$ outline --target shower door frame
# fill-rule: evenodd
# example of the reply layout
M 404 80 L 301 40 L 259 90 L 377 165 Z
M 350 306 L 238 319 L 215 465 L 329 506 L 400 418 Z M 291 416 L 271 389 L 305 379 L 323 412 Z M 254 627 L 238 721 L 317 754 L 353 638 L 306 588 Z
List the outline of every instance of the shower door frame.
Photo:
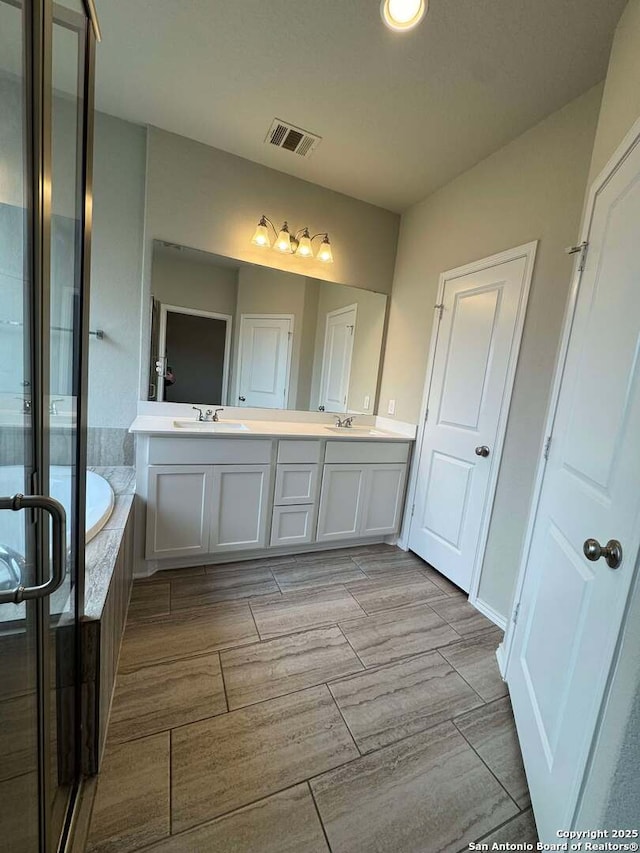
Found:
M 71 549 L 76 558 L 74 588 L 75 625 L 74 638 L 74 776 L 63 817 L 54 830 L 52 823 L 50 741 L 50 657 L 49 602 L 43 599 L 37 600 L 37 673 L 39 850 L 46 853 L 64 849 L 72 824 L 81 782 L 82 761 L 80 728 L 82 719 L 81 686 L 81 666 L 82 654 L 80 620 L 84 612 L 84 568 L 86 484 L 89 297 L 91 252 L 95 57 L 96 41 L 100 34 L 92 0 L 82 0 L 85 18 L 84 25 L 78 32 L 83 41 L 81 80 L 82 123 L 79 128 L 78 153 L 80 158 L 81 230 L 80 284 L 76 314 L 77 331 L 73 341 L 73 389 L 76 399 L 76 433 L 74 493 L 75 519 Z M 54 19 L 69 18 L 69 10 L 49 0 L 8 0 L 11 4 L 24 8 L 27 136 L 27 157 L 30 169 L 29 220 L 32 287 L 30 340 L 32 397 L 32 494 L 45 495 L 49 493 L 50 452 L 49 448 L 50 348 L 52 129 L 52 68 Z M 37 583 L 43 583 L 49 572 L 49 535 L 46 526 L 39 523 L 35 543 L 38 572 Z

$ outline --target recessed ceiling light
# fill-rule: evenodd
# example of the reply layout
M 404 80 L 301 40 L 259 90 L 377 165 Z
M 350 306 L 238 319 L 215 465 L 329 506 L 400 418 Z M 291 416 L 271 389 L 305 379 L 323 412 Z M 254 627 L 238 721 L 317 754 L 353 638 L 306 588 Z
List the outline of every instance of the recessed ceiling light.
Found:
M 405 31 L 411 29 L 420 23 L 427 10 L 428 4 L 428 0 L 382 0 L 381 7 L 381 15 L 384 22 L 389 28 L 398 31 Z

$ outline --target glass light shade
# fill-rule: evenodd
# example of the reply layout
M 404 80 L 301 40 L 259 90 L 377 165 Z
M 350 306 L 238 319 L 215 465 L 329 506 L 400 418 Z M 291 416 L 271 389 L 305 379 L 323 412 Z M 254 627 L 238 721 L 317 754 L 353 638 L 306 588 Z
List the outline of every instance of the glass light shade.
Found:
M 273 248 L 283 253 L 292 253 L 291 236 L 286 223 L 285 223 L 280 231 L 274 244 Z
M 405 31 L 411 29 L 420 23 L 426 12 L 428 7 L 428 0 L 382 0 L 381 7 L 381 13 L 384 23 L 390 28 L 397 31 Z
M 262 247 L 272 247 L 267 225 L 260 223 L 256 228 L 256 229 L 251 242 L 255 245 Z
M 333 263 L 333 258 L 331 245 L 327 236 L 323 240 L 318 251 L 317 258 L 319 261 L 327 263 Z
M 296 254 L 302 257 L 313 257 L 313 252 L 310 235 L 306 229 L 300 238 L 298 246 L 296 252 Z

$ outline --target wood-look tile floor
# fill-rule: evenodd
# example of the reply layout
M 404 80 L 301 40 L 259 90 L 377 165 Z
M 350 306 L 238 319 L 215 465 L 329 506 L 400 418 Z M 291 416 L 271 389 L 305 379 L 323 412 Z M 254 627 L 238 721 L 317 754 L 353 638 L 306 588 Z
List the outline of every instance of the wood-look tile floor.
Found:
M 502 633 L 468 603 L 464 594 L 415 555 L 382 545 L 274 559 L 170 571 L 135 583 L 124 639 L 103 767 L 99 778 L 87 850 L 91 853 L 125 853 L 136 850 L 171 853 L 435 853 L 465 851 L 471 841 L 535 842 L 537 837 L 506 687 L 499 676 L 494 655 Z

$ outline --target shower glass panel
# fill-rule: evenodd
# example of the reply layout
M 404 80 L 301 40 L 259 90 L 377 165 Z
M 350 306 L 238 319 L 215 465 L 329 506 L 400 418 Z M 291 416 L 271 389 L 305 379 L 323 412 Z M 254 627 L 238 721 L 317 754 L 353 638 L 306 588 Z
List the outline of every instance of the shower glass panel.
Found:
M 79 629 L 84 587 L 84 501 L 86 469 L 86 361 L 88 282 L 89 210 L 91 127 L 94 40 L 85 6 L 75 0 L 0 0 L 0 850 L 16 853 L 55 853 L 64 842 L 80 782 L 81 744 L 79 677 Z M 65 536 L 40 507 L 52 498 L 63 506 L 66 516 Z M 59 566 L 63 568 L 62 581 L 51 595 L 28 589 L 45 583 Z M 21 494 L 33 496 L 31 509 L 21 508 Z

